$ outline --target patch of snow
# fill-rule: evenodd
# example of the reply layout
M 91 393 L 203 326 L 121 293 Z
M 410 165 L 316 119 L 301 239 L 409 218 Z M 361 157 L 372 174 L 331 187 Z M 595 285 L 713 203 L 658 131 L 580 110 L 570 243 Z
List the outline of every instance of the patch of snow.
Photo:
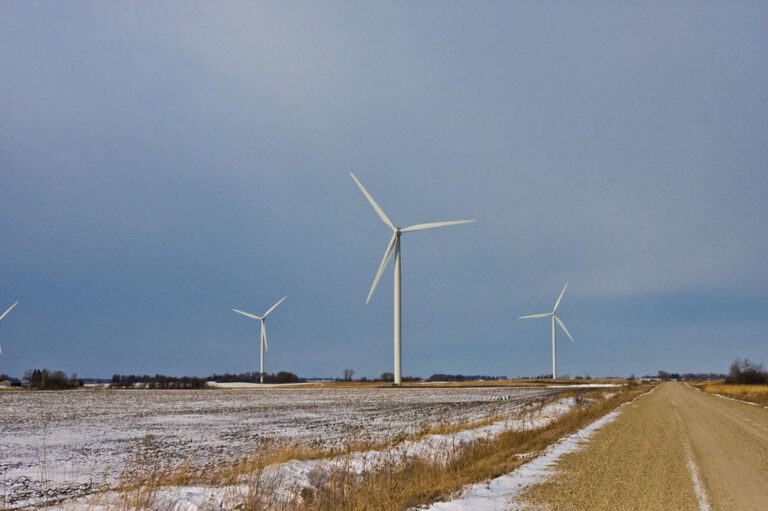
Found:
M 272 389 L 284 387 L 310 386 L 319 384 L 316 382 L 310 382 L 271 384 L 266 384 L 247 382 L 226 382 L 206 381 L 206 387 L 214 388 L 233 389 L 260 388 L 265 389 L 270 388 Z
M 710 506 L 706 492 L 699 476 L 698 468 L 689 452 L 688 463 L 688 468 L 690 472 L 692 481 L 697 498 L 700 511 L 710 511 Z

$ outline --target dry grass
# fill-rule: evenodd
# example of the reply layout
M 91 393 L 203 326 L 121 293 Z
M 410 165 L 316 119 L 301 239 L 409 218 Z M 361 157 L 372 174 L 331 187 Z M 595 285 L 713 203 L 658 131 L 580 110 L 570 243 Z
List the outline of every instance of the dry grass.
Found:
M 412 434 L 402 432 L 385 441 L 375 441 L 362 437 L 350 437 L 345 440 L 342 447 L 333 449 L 317 444 L 285 444 L 267 441 L 260 444 L 250 456 L 219 467 L 199 467 L 188 461 L 177 463 L 159 459 L 155 453 L 153 436 L 148 435 L 135 443 L 132 457 L 118 479 L 117 487 L 127 495 L 124 501 L 127 509 L 139 509 L 148 504 L 160 488 L 197 484 L 212 486 L 228 486 L 261 479 L 261 475 L 266 468 L 294 460 L 302 461 L 334 458 L 348 456 L 354 453 L 369 451 L 382 451 L 393 448 L 404 441 L 417 441 L 430 435 L 449 434 L 481 427 L 503 420 L 505 416 L 495 415 L 483 419 L 457 423 L 443 422 L 427 425 Z
M 143 460 L 140 465 L 135 459 L 130 464 L 130 476 L 121 478 L 123 482 L 120 486 L 128 489 L 145 486 L 154 487 L 202 484 L 213 486 L 222 486 L 238 484 L 269 467 L 295 460 L 303 461 L 335 458 L 348 456 L 354 453 L 395 449 L 397 445 L 407 441 L 418 441 L 430 435 L 445 435 L 483 427 L 505 419 L 503 415 L 494 415 L 482 419 L 457 423 L 441 422 L 434 424 L 426 424 L 419 430 L 409 434 L 404 431 L 385 441 L 376 441 L 363 437 L 348 437 L 340 448 L 330 448 L 317 444 L 282 444 L 266 441 L 256 448 L 253 455 L 220 467 L 195 467 L 191 463 L 185 462 L 172 467 L 168 464 L 148 463 L 153 457 L 140 454 L 134 458 Z M 140 453 L 145 450 L 140 447 L 135 450 Z M 567 397 L 567 395 L 559 394 L 557 398 Z M 136 469 L 141 465 L 141 470 Z
M 729 397 L 758 404 L 762 406 L 768 406 L 768 384 L 743 385 L 729 384 L 722 382 L 706 382 L 702 383 L 695 383 L 694 386 L 706 392 L 714 394 L 718 394 Z
M 175 467 L 165 466 L 159 472 L 152 467 L 143 467 L 142 472 L 150 475 L 138 483 L 165 486 L 177 486 L 183 484 L 203 484 L 215 486 L 232 485 L 268 467 L 294 460 L 302 461 L 334 458 L 346 456 L 354 453 L 394 449 L 405 441 L 419 441 L 430 435 L 446 435 L 479 428 L 508 419 L 506 415 L 497 414 L 475 420 L 461 422 L 439 421 L 435 423 L 425 423 L 417 430 L 410 433 L 402 431 L 394 435 L 389 440 L 375 440 L 357 433 L 351 434 L 344 440 L 342 447 L 328 448 L 320 443 L 312 444 L 300 443 L 288 444 L 265 441 L 256 448 L 251 456 L 217 467 L 196 467 L 186 462 Z M 526 402 L 521 401 L 522 406 L 533 406 L 536 410 L 546 403 L 558 399 L 585 394 L 583 389 L 568 389 L 554 395 L 547 399 L 536 398 Z M 606 393 L 605 389 L 598 389 L 589 393 L 596 396 Z M 130 478 L 131 484 L 135 485 L 139 479 Z M 152 459 L 142 454 L 141 459 Z M 131 472 L 136 473 L 134 462 Z
M 353 511 L 371 509 L 371 503 L 376 503 L 375 508 L 381 510 L 401 510 L 429 503 L 456 493 L 465 485 L 482 481 L 510 472 L 523 463 L 528 455 L 539 452 L 562 437 L 579 429 L 621 404 L 648 390 L 648 386 L 630 386 L 609 399 L 597 399 L 582 407 L 578 407 L 567 413 L 559 420 L 543 428 L 527 431 L 508 431 L 491 440 L 478 441 L 451 454 L 445 463 L 441 454 L 434 459 L 394 458 L 392 464 L 369 471 L 357 476 L 340 473 L 331 475 L 317 489 L 301 509 L 314 510 L 334 510 L 341 509 Z

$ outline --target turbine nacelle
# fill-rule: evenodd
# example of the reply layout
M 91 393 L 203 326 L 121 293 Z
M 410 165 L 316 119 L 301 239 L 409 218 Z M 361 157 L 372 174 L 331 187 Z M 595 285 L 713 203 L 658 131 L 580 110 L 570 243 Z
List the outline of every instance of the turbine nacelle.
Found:
M 266 318 L 288 297 L 286 296 L 282 298 L 271 307 L 261 316 L 250 313 L 245 312 L 237 309 L 231 309 L 235 312 L 252 319 L 259 320 L 261 324 L 260 343 L 263 344 L 265 350 L 268 351 L 268 346 L 266 332 Z
M 568 286 L 568 282 L 567 281 L 556 301 L 552 312 L 548 313 L 544 313 L 522 316 L 517 319 L 532 319 L 537 318 L 552 317 L 553 319 L 561 328 L 566 334 L 572 342 L 576 342 L 573 338 L 565 325 L 556 313 L 558 309 L 566 290 Z
M 383 222 L 393 231 L 393 235 L 388 244 L 366 300 L 366 304 L 369 303 L 387 264 L 394 253 L 399 251 L 398 241 L 402 233 L 406 233 L 474 222 L 474 220 L 447 221 L 418 224 L 402 228 L 395 225 L 354 174 L 350 172 L 350 175 L 353 179 L 374 210 Z

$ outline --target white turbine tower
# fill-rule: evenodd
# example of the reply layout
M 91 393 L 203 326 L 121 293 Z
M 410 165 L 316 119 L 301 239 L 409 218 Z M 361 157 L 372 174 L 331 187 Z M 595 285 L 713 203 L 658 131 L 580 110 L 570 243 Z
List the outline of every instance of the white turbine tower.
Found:
M 367 297 L 365 304 L 369 303 L 386 266 L 393 253 L 395 257 L 394 264 L 394 384 L 401 385 L 401 263 L 400 240 L 401 234 L 411 232 L 473 222 L 475 220 L 448 221 L 420 224 L 398 229 L 375 201 L 355 175 L 350 172 L 351 176 L 363 194 L 380 218 L 394 232 L 387 247 Z
M 19 302 L 17 301 L 6 310 L 0 317 L 0 323 L 1 325 L 2 321 L 9 313 Z M 0 345 L 0 353 L 2 353 L 2 350 Z
M 265 326 L 267 317 L 288 297 L 283 297 L 271 307 L 261 316 L 259 316 L 241 311 L 236 309 L 231 309 L 235 312 L 250 318 L 261 321 L 260 346 L 260 383 L 264 383 L 264 354 L 265 350 L 268 350 L 267 341 L 266 326 Z
M 555 304 L 552 313 L 546 313 L 523 316 L 518 319 L 542 318 L 547 317 L 552 317 L 552 378 L 556 380 L 556 323 L 560 326 L 572 342 L 575 342 L 573 338 L 563 322 L 556 314 L 557 310 L 569 283 L 566 283 Z

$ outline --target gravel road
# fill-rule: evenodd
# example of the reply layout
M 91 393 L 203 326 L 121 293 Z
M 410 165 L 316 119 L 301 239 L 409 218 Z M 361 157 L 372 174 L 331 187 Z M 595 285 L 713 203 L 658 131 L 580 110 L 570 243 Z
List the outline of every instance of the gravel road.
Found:
M 749 510 L 768 509 L 768 409 L 707 394 L 681 383 L 663 383 L 657 389 L 629 405 L 615 421 L 597 432 L 585 448 L 562 458 L 556 475 L 544 483 L 531 488 L 523 497 L 533 508 L 565 510 Z

